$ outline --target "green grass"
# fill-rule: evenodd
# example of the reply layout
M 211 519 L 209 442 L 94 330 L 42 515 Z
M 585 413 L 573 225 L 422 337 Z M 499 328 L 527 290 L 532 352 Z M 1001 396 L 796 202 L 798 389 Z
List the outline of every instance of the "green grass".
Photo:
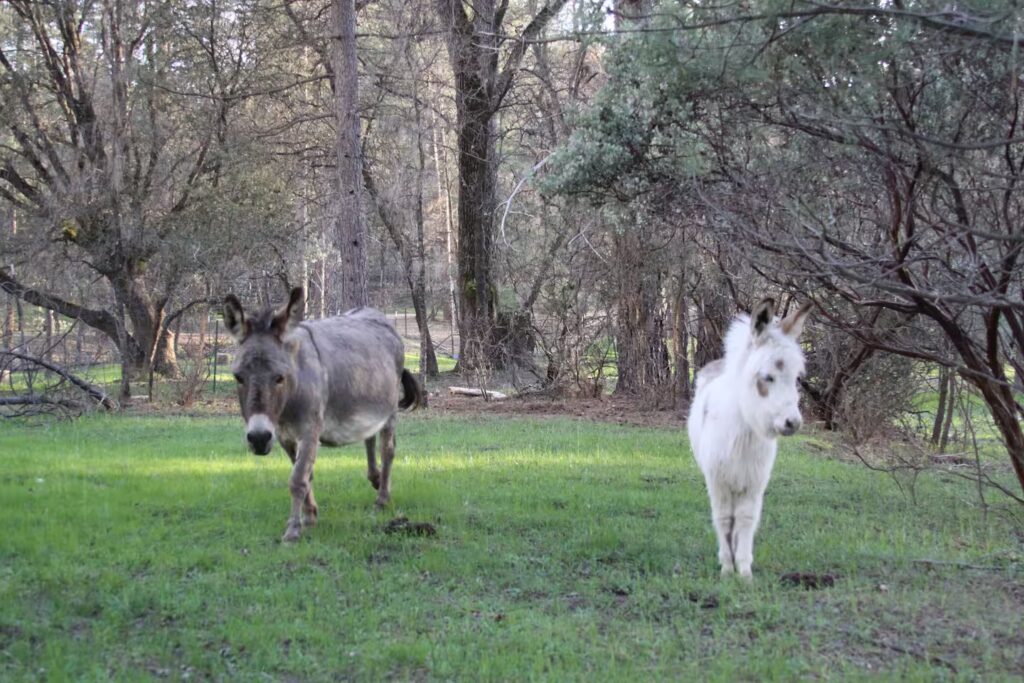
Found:
M 391 510 L 374 512 L 361 449 L 322 450 L 315 474 L 321 524 L 294 547 L 279 544 L 289 504 L 286 459 L 279 449 L 265 459 L 244 453 L 240 419 L 92 417 L 61 424 L 0 423 L 0 680 L 138 680 L 147 678 L 269 680 L 401 679 L 520 680 L 754 680 L 808 678 L 1011 679 L 1024 670 L 1022 536 L 1010 520 L 991 514 L 984 523 L 967 486 L 923 477 L 914 507 L 885 476 L 803 452 L 800 440 L 786 442 L 776 467 L 755 552 L 755 583 L 719 580 L 706 497 L 682 430 L 641 429 L 553 419 L 439 418 L 425 414 L 400 421 Z M 779 575 L 794 571 L 835 574 L 836 586 L 812 592 L 780 585 Z M 436 525 L 435 538 L 384 535 L 383 525 L 397 514 Z M 922 559 L 963 564 L 923 564 Z
M 449 372 L 454 370 L 456 365 L 457 360 L 446 354 L 436 353 L 436 357 L 438 365 L 439 372 Z M 405 367 L 414 373 L 418 372 L 420 359 L 419 354 L 407 352 L 405 354 Z

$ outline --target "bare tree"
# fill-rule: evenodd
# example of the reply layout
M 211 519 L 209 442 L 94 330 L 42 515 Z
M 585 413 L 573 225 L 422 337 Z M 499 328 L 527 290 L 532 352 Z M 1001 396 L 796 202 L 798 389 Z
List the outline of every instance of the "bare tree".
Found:
M 229 197 L 230 117 L 250 83 L 254 37 L 248 30 L 245 8 L 197 5 L 179 14 L 159 3 L 101 2 L 33 2 L 13 0 L 3 6 L 25 41 L 0 45 L 0 85 L 5 103 L 0 113 L 5 142 L 0 148 L 0 196 L 25 218 L 18 238 L 4 241 L 5 263 L 63 262 L 63 278 L 49 278 L 39 269 L 0 267 L 0 287 L 27 302 L 100 329 L 124 351 L 126 366 L 134 372 L 176 372 L 172 336 L 165 323 L 174 294 L 188 272 L 198 268 L 192 253 L 205 225 L 194 209 L 224 200 L 207 193 L 211 187 Z M 75 301 L 66 283 L 79 278 L 104 282 L 111 293 Z M 120 310 L 127 316 L 128 327 L 121 323 Z

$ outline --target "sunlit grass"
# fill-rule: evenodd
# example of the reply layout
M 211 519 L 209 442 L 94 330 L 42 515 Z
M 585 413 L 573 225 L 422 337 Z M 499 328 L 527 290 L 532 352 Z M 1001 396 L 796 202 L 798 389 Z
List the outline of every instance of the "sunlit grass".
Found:
M 449 372 L 454 370 L 457 362 L 454 358 L 443 353 L 437 352 L 436 356 L 439 372 Z M 420 360 L 419 354 L 406 352 L 405 357 L 405 367 L 414 373 L 418 372 Z
M 886 676 L 927 680 L 951 675 L 950 665 L 966 678 L 1006 679 L 1024 666 L 1019 596 L 1024 548 L 1012 520 L 994 513 L 985 520 L 974 506 L 971 487 L 923 475 L 914 506 L 886 476 L 812 455 L 796 440 L 785 442 L 768 494 L 751 587 L 719 580 L 705 493 L 682 431 L 630 428 L 557 419 L 437 418 L 425 413 L 400 420 L 391 509 L 376 513 L 361 448 L 324 449 L 317 463 L 315 484 L 322 522 L 294 547 L 279 544 L 289 505 L 287 460 L 278 449 L 265 459 L 246 454 L 239 419 L 89 417 L 74 423 L 0 425 L 0 680 L 216 679 L 713 680 Z M 779 575 L 793 571 L 834 574 L 836 587 L 812 592 L 780 586 Z M 436 537 L 395 537 L 382 532 L 385 522 L 398 515 L 436 525 Z

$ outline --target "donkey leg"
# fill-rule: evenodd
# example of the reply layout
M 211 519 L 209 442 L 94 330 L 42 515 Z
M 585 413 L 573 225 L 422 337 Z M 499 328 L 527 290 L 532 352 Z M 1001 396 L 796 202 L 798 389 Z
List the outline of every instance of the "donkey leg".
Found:
M 367 458 L 367 477 L 374 489 L 380 489 L 380 474 L 377 467 L 375 449 L 376 435 L 366 438 L 365 443 Z
M 376 501 L 378 507 L 385 507 L 390 502 L 390 476 L 395 450 L 395 419 L 393 415 L 380 431 L 381 443 L 381 463 L 380 484 Z
M 763 490 L 752 495 L 747 495 L 737 501 L 735 512 L 735 520 L 734 541 L 736 568 L 741 577 L 748 579 L 752 578 L 753 540 L 760 520 L 763 497 Z
M 312 435 L 299 442 L 297 449 L 297 455 L 289 482 L 289 487 L 292 497 L 291 511 L 282 540 L 286 542 L 294 542 L 300 538 L 302 526 L 302 513 L 305 509 L 308 517 L 309 511 L 307 501 L 312 504 L 312 510 L 315 516 L 316 506 L 312 496 L 311 476 L 317 453 L 318 435 Z
M 303 527 L 311 527 L 316 525 L 318 516 L 318 508 L 313 494 L 312 483 L 314 478 L 312 470 L 309 476 L 310 487 L 309 491 L 303 502 L 301 523 Z M 293 442 L 282 442 L 283 447 L 294 467 L 297 457 L 297 443 Z
M 709 481 L 707 482 L 712 511 L 712 520 L 716 533 L 718 544 L 718 558 L 723 576 L 733 573 L 735 566 L 734 544 L 735 534 L 735 519 L 733 513 L 733 501 L 730 492 L 720 487 L 715 482 Z
M 310 528 L 316 526 L 318 519 L 318 506 L 315 500 L 313 490 L 313 476 L 311 471 L 310 475 L 308 491 L 303 502 L 301 524 L 303 528 Z

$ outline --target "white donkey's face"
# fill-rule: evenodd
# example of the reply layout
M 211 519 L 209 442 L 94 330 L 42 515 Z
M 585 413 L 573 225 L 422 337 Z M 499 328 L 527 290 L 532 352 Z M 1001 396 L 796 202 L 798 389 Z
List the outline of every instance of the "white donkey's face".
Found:
M 741 410 L 748 423 L 761 435 L 770 438 L 793 435 L 801 426 L 802 420 L 799 405 L 799 381 L 805 370 L 804 355 L 797 341 L 811 306 L 805 306 L 781 321 L 774 320 L 774 304 L 770 299 L 761 302 L 751 315 L 750 350 L 741 369 Z

